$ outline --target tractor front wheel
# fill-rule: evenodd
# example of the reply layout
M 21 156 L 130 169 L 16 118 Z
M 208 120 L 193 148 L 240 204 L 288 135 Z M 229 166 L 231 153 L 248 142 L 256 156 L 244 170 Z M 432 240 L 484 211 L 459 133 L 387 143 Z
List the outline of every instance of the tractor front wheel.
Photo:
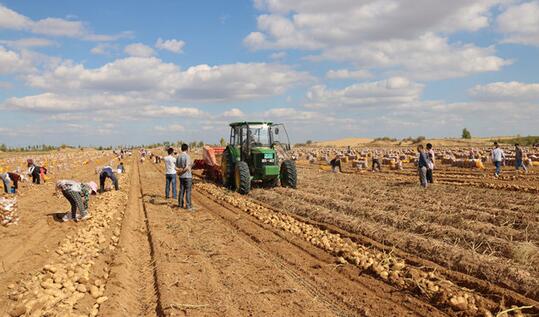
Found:
M 251 188 L 251 181 L 249 168 L 246 162 L 242 161 L 238 161 L 240 162 L 236 162 L 235 169 L 235 183 L 236 191 L 244 195 L 244 194 L 248 194 Z
M 291 160 L 286 160 L 281 164 L 280 173 L 281 187 L 287 187 L 296 188 L 297 186 L 297 171 L 295 161 Z

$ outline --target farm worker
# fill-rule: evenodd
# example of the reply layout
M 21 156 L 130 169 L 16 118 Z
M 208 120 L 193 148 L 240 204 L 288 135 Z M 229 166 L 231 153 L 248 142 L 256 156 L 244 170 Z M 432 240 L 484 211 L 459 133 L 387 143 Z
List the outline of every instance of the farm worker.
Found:
M 105 191 L 104 184 L 105 186 L 105 179 L 110 178 L 113 183 L 115 190 L 119 190 L 118 180 L 117 179 L 111 166 L 104 166 L 101 171 L 99 176 L 100 180 L 100 191 L 101 193 Z
M 373 152 L 372 165 L 372 170 L 373 172 L 377 170 L 380 171 L 381 171 L 382 167 L 381 168 L 380 155 L 377 150 Z
M 433 170 L 435 166 L 435 153 L 433 149 L 433 147 L 431 143 L 429 143 L 426 145 L 427 153 L 426 151 L 429 160 L 428 163 L 427 175 L 426 175 L 428 183 L 433 183 Z
M 495 147 L 492 151 L 492 160 L 494 164 L 496 169 L 495 172 L 495 177 L 497 177 L 500 175 L 501 171 L 502 162 L 505 160 L 505 156 L 504 151 L 500 148 L 498 143 L 494 141 L 494 147 Z
M 428 155 L 424 150 L 424 146 L 422 145 L 418 145 L 417 150 L 419 154 L 418 161 L 418 172 L 421 186 L 426 188 L 427 186 L 427 180 L 428 160 Z
M 341 157 L 342 156 L 338 155 L 330 161 L 331 169 L 332 167 L 332 172 L 335 173 L 337 172 L 337 168 L 338 166 L 339 172 L 342 172 L 341 163 Z
M 522 149 L 519 144 L 515 144 L 515 167 L 517 171 L 522 167 L 525 173 L 527 173 L 527 168 L 523 162 L 523 153 Z
M 175 153 L 173 148 L 168 148 L 167 153 L 168 155 L 164 157 L 166 179 L 165 194 L 166 199 L 170 198 L 170 190 L 172 186 L 172 192 L 174 200 L 177 198 L 176 171 L 176 158 L 171 154 Z
M 121 163 L 117 166 L 117 172 L 120 173 L 125 173 L 125 168 L 123 162 L 119 162 Z
M 21 179 L 21 175 L 17 174 L 19 173 L 11 172 L 6 173 L 8 174 L 11 180 L 12 182 L 13 180 L 13 185 L 14 193 L 17 189 L 18 191 L 18 183 Z
M 11 190 L 10 184 L 11 180 L 8 173 L 0 173 L 0 179 L 2 180 L 4 187 L 4 192 L 7 193 L 5 194 L 10 193 L 10 188 Z
M 195 210 L 192 206 L 191 198 L 192 180 L 192 171 L 191 173 L 192 162 L 190 157 L 188 153 L 188 144 L 182 144 L 181 149 L 182 153 L 178 157 L 176 161 L 176 171 L 179 176 L 180 180 L 180 190 L 178 202 L 178 207 L 183 209 L 184 205 L 184 196 L 185 198 L 185 208 L 191 211 Z
M 35 184 L 40 184 L 41 168 L 35 164 L 34 163 L 32 159 L 28 159 L 27 162 L 28 169 L 27 174 L 32 176 L 32 182 Z
M 59 180 L 56 185 L 56 194 L 59 189 L 67 200 L 68 200 L 71 206 L 71 213 L 67 213 L 63 216 L 61 220 L 65 222 L 66 221 L 72 220 L 76 221 L 81 220 L 85 220 L 89 218 L 88 212 L 89 198 L 90 194 L 96 194 L 97 190 L 97 186 L 94 182 L 86 183 L 81 183 L 71 180 Z M 77 208 L 79 210 L 79 214 L 77 217 Z

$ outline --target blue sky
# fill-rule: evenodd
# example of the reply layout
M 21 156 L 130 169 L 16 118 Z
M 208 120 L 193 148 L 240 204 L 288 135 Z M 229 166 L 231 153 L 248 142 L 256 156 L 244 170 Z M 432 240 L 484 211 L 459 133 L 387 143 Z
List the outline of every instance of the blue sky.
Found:
M 486 136 L 518 134 L 539 134 L 539 83 L 539 1 L 492 0 L 456 1 L 409 0 L 395 1 L 314 0 L 196 1 L 0 1 L 0 143 L 11 145 L 40 144 L 137 144 L 171 140 L 203 140 L 211 143 L 228 134 L 227 122 L 265 119 L 286 123 L 294 142 L 350 137 L 405 136 L 453 137 L 466 127 L 475 135 Z

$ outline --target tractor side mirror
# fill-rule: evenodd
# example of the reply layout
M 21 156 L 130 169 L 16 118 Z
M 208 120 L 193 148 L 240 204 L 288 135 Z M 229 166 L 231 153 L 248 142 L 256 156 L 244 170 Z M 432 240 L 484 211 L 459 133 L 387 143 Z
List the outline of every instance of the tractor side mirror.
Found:
M 276 128 L 275 130 L 275 134 L 278 135 L 279 133 L 279 128 Z

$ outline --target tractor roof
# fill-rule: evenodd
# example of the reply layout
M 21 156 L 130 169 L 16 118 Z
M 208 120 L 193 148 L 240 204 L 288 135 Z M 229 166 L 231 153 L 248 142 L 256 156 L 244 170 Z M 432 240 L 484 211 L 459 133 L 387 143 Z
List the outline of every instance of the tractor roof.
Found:
M 233 127 L 247 125 L 254 125 L 263 124 L 272 125 L 272 122 L 268 121 L 242 121 L 240 122 L 236 122 L 230 123 L 230 126 Z

